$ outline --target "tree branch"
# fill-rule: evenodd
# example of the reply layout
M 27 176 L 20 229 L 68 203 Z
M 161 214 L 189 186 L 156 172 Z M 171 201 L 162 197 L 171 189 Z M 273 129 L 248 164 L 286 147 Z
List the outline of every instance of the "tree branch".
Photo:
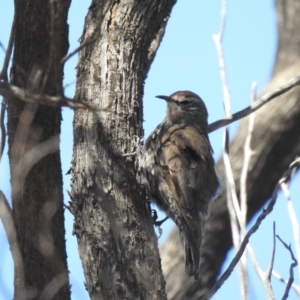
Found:
M 0 130 L 1 134 L 0 147 L 0 161 L 1 163 L 2 156 L 4 151 L 6 138 L 6 128 L 4 122 L 6 110 L 6 101 L 4 97 L 2 100 L 0 114 Z
M 72 109 L 87 109 L 91 111 L 101 111 L 112 112 L 112 109 L 110 107 L 100 108 L 85 101 L 78 100 L 74 100 L 63 96 L 55 96 L 43 95 L 30 92 L 27 90 L 23 89 L 11 84 L 4 82 L 0 82 L 0 94 L 7 99 L 12 98 L 16 98 L 27 103 L 40 104 L 55 107 L 68 107 Z
M 279 281 L 286 285 L 288 284 L 288 281 L 282 278 L 276 271 L 272 270 L 272 273 L 273 277 L 274 277 Z M 300 296 L 300 291 L 299 286 L 298 286 L 294 284 L 291 285 L 291 286 L 297 295 L 299 298 Z
M 7 50 L 6 51 L 1 43 L 0 44 L 1 46 L 5 52 L 5 56 L 1 72 L 0 73 L 0 80 L 2 80 L 6 82 L 8 81 L 8 76 L 7 71 L 12 52 L 14 42 L 15 30 L 15 14 L 14 16 L 11 29 Z M 6 101 L 4 97 L 3 97 L 1 105 L 0 120 L 0 129 L 1 133 L 0 148 L 0 162 L 1 162 L 2 157 L 5 146 L 6 136 L 6 128 L 4 123 L 6 108 Z
M 7 68 L 8 70 L 9 63 L 11 56 L 12 51 L 14 42 L 15 28 L 15 16 L 14 16 L 11 30 L 9 40 L 8 46 L 6 51 L 5 52 L 5 56 L 3 65 L 2 69 L 0 73 L 0 80 L 8 81 Z
M 233 122 L 241 119 L 247 116 L 253 112 L 257 110 L 272 100 L 281 95 L 282 95 L 290 90 L 294 87 L 300 85 L 300 76 L 296 76 L 280 87 L 274 91 L 266 94 L 261 97 L 254 102 L 253 104 L 246 108 L 240 111 L 235 113 L 230 117 L 228 117 L 224 119 L 216 121 L 210 124 L 209 125 L 209 130 L 208 128 L 209 133 L 214 131 Z
M 294 240 L 297 259 L 299 260 L 300 258 L 300 239 L 299 224 L 291 198 L 291 196 L 289 188 L 289 184 L 285 183 L 282 183 L 281 187 L 284 194 L 286 198 L 287 202 L 287 208 L 289 217 L 291 222 Z M 297 171 L 295 170 L 294 170 L 295 172 Z
M 278 192 L 280 188 L 281 183 L 289 180 L 294 168 L 300 165 L 300 158 L 298 158 L 292 162 L 289 167 L 285 174 L 279 181 L 276 186 L 274 190 L 270 201 L 266 209 L 264 209 L 257 219 L 254 225 L 250 229 L 246 235 L 241 245 L 239 250 L 229 265 L 227 269 L 213 287 L 208 293 L 201 298 L 201 300 L 206 300 L 210 299 L 230 276 L 234 268 L 239 261 L 249 241 L 250 236 L 255 233 L 267 215 L 271 213 L 276 202 Z M 291 268 L 294 267 L 294 262 L 291 266 Z M 293 261 L 294 259 L 292 255 Z
M 229 135 L 229 127 L 225 126 L 223 142 L 224 146 L 223 159 L 225 168 L 226 178 L 227 207 L 229 213 L 232 236 L 233 244 L 236 251 L 238 251 L 240 244 L 244 234 L 244 226 L 241 217 L 240 208 L 236 191 L 236 187 L 229 154 L 229 144 L 230 140 Z M 215 43 L 216 47 L 219 65 L 219 71 L 220 73 L 223 91 L 223 103 L 225 115 L 226 118 L 231 118 L 231 103 L 229 87 L 227 77 L 223 47 L 223 40 L 226 22 L 227 10 L 227 5 L 226 0 L 222 0 L 221 19 L 221 26 L 218 34 L 214 34 L 212 37 Z M 246 300 L 248 292 L 248 278 L 246 268 L 246 257 L 242 256 L 238 265 L 238 269 L 241 297 L 242 300 Z
M 284 295 L 283 295 L 282 299 L 287 299 L 289 294 L 290 289 L 294 280 L 293 268 L 295 268 L 298 264 L 298 263 L 295 257 L 291 248 L 291 245 L 287 245 L 280 237 L 281 236 L 277 235 L 276 236 L 284 246 L 290 253 L 291 257 L 293 261 L 290 266 L 290 276 L 288 281 L 287 284 Z
M 271 299 L 271 300 L 275 299 L 274 293 L 272 287 L 270 278 L 274 263 L 275 252 L 276 248 L 275 229 L 275 221 L 273 224 L 273 244 L 270 262 L 268 269 L 264 272 L 260 267 L 256 258 L 254 251 L 251 246 L 250 243 L 247 245 L 247 249 L 251 259 L 253 267 L 262 283 L 264 288 L 265 288 L 266 294 L 269 300 Z
M 61 59 L 61 64 L 63 64 L 74 55 L 80 51 L 82 49 L 88 45 L 92 43 L 97 39 L 93 37 L 93 38 L 88 39 L 79 46 L 74 50 L 65 56 Z
M 18 243 L 17 238 L 15 226 L 12 215 L 12 211 L 9 204 L 7 199 L 2 191 L 0 189 L 0 218 L 3 224 L 4 229 L 6 233 L 7 238 L 10 248 L 12 256 L 14 263 L 15 271 L 19 276 L 18 278 L 21 286 L 25 287 L 24 282 L 23 266 L 23 262 Z M 25 288 L 24 291 L 25 293 Z

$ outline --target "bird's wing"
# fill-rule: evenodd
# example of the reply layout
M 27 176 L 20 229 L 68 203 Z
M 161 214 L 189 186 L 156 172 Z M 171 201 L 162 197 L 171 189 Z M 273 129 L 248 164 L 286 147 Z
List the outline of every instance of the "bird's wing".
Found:
M 170 133 L 168 131 L 162 138 L 161 152 L 159 154 L 159 162 L 162 167 L 162 175 L 167 183 L 176 202 L 191 230 L 195 230 L 197 225 L 194 221 L 199 222 L 198 212 L 201 211 L 203 219 L 206 216 L 208 207 L 209 195 L 206 195 L 207 172 L 209 172 L 209 168 L 213 163 L 211 160 L 211 147 L 207 135 L 201 134 L 194 126 L 188 126 L 184 128 L 180 127 Z
M 211 154 L 212 150 L 207 135 L 200 133 L 194 126 L 178 127 L 172 126 L 172 132 L 167 131 L 161 140 L 160 150 L 158 154 L 159 162 L 161 166 L 161 173 L 175 201 L 177 208 L 182 219 L 182 229 L 185 241 L 186 263 L 186 269 L 188 274 L 198 278 L 200 267 L 200 249 L 202 237 L 204 230 L 204 223 L 208 213 L 209 202 L 211 196 L 208 188 L 210 168 L 215 166 Z

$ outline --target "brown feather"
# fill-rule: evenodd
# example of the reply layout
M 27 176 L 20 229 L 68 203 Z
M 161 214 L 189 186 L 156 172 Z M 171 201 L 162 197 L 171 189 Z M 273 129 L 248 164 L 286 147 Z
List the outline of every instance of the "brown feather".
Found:
M 200 250 L 205 220 L 208 215 L 210 201 L 216 192 L 219 184 L 215 171 L 211 145 L 208 138 L 207 127 L 207 111 L 204 103 L 200 97 L 190 91 L 181 91 L 173 94 L 169 97 L 165 96 L 158 96 L 168 102 L 168 113 L 166 119 L 151 133 L 144 146 L 140 161 L 144 184 L 147 188 L 150 198 L 174 220 L 178 228 L 184 244 L 186 263 L 186 272 L 197 280 L 200 275 Z

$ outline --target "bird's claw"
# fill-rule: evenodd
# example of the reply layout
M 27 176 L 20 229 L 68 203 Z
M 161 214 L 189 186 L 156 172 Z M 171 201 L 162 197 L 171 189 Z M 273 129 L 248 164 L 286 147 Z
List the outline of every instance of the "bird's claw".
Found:
M 153 219 L 154 226 L 159 227 L 169 218 L 168 216 L 163 219 L 159 221 L 157 221 L 158 218 L 157 211 L 153 209 L 151 209 L 152 221 Z

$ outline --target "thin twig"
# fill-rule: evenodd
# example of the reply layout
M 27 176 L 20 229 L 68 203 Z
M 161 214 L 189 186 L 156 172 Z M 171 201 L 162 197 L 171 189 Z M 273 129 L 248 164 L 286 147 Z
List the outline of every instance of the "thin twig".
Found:
M 292 260 L 293 261 L 290 266 L 290 276 L 286 286 L 285 292 L 282 298 L 284 300 L 288 298 L 289 292 L 291 288 L 292 284 L 294 280 L 294 277 L 293 270 L 298 264 L 298 263 L 296 259 L 291 248 L 291 245 L 287 245 L 280 237 L 281 236 L 277 235 L 276 236 L 284 246 L 290 253 Z
M 56 91 L 59 91 L 59 87 L 57 87 L 58 82 L 57 81 L 58 78 L 56 77 L 57 73 L 55 62 L 55 58 L 57 54 L 55 43 L 56 42 L 55 35 L 55 4 L 53 0 L 49 0 L 50 10 L 50 23 L 49 38 L 50 44 L 48 57 L 47 61 L 45 65 L 46 67 L 44 71 L 44 75 L 41 83 L 40 90 L 43 94 L 43 92 L 45 88 L 51 71 L 51 68 L 53 68 L 53 72 L 52 77 L 54 74 L 54 79 L 56 87 Z
M 245 237 L 241 245 L 239 250 L 231 262 L 226 270 L 213 287 L 208 293 L 201 298 L 203 300 L 207 300 L 211 298 L 223 284 L 228 278 L 231 274 L 234 268 L 240 259 L 247 245 L 252 234 L 255 233 L 267 215 L 271 213 L 276 202 L 277 197 L 281 182 L 286 182 L 289 180 L 294 168 L 300 165 L 300 158 L 298 158 L 292 162 L 284 175 L 279 181 L 276 185 L 271 197 L 270 201 L 266 209 L 264 209 L 258 217 L 256 221 L 245 236 Z
M 5 54 L 6 50 L 4 46 L 0 40 L 0 47 L 3 51 Z
M 298 261 L 300 260 L 300 237 L 299 224 L 291 199 L 289 187 L 287 183 L 282 183 L 281 186 L 283 192 L 287 200 L 287 206 L 288 212 L 292 227 L 294 240 L 295 243 L 296 253 Z
M 227 203 L 230 219 L 234 248 L 238 251 L 242 235 L 241 234 L 238 224 L 242 224 L 240 209 L 236 192 L 236 188 L 233 175 L 229 154 L 229 129 L 226 125 L 224 133 L 224 146 L 223 159 L 226 173 Z M 218 34 L 212 36 L 215 43 L 218 56 L 219 68 L 223 91 L 223 104 L 226 118 L 230 118 L 231 116 L 230 92 L 227 78 L 225 62 L 222 43 L 225 29 L 227 12 L 226 7 L 227 5 L 226 0 L 222 0 L 221 21 L 221 26 Z M 238 269 L 241 289 L 241 299 L 246 300 L 248 292 L 248 278 L 246 270 L 246 258 L 245 256 L 240 260 Z
M 278 280 L 279 281 L 286 285 L 287 285 L 288 281 L 281 277 L 276 271 L 272 270 L 272 276 Z M 291 287 L 292 287 L 295 292 L 298 296 L 299 298 L 300 296 L 300 290 L 299 286 L 298 286 L 293 283 Z
M 59 137 L 60 136 L 56 135 L 51 138 L 34 146 L 28 151 L 23 155 L 24 151 L 21 152 L 21 154 L 17 152 L 17 149 L 14 149 L 19 145 L 17 144 L 13 146 L 17 146 L 13 149 L 14 154 L 15 162 L 14 168 L 12 169 L 11 180 L 14 184 L 12 188 L 12 194 L 14 195 L 15 193 L 19 194 L 24 185 L 24 182 L 28 173 L 36 163 L 49 154 L 56 152 L 59 148 Z M 26 133 L 28 136 L 28 130 Z M 32 118 L 35 115 L 33 114 Z
M 75 79 L 74 81 L 72 81 L 66 84 L 63 88 L 64 90 L 70 86 L 75 84 L 76 83 Z
M 228 192 L 227 197 L 227 205 L 229 212 L 231 225 L 233 233 L 233 237 L 234 247 L 238 250 L 240 242 L 240 237 L 239 239 L 240 234 L 238 229 L 242 223 L 241 214 L 240 208 L 236 192 L 236 188 L 235 184 L 231 165 L 229 156 L 228 151 L 224 150 L 223 157 L 224 164 L 226 173 L 226 179 Z
M 272 271 L 274 263 L 274 259 L 276 246 L 275 231 L 275 223 L 273 223 L 273 244 L 271 257 L 270 261 L 270 265 L 265 273 L 260 267 L 256 258 L 254 251 L 251 246 L 250 243 L 247 245 L 247 249 L 251 259 L 254 269 L 256 272 L 262 283 L 264 288 L 265 288 L 268 300 L 274 300 L 275 298 L 270 279 L 270 271 Z
M 81 50 L 88 45 L 92 43 L 97 39 L 93 37 L 93 38 L 88 39 L 84 42 L 78 47 L 74 50 L 65 56 L 61 59 L 61 64 L 63 64 L 69 59 Z
M 275 258 L 276 242 L 276 226 L 274 221 L 273 224 L 273 244 L 271 256 L 270 263 L 268 268 L 266 272 L 266 276 L 269 281 L 271 280 L 271 277 L 274 265 Z
M 255 113 L 251 113 L 249 117 L 248 124 L 248 128 L 246 137 L 244 145 L 244 158 L 243 165 L 241 173 L 240 182 L 240 201 L 242 220 L 243 224 L 241 224 L 241 227 L 244 228 L 246 227 L 247 207 L 247 177 L 249 169 L 250 161 L 253 154 L 253 152 L 251 148 L 251 143 L 252 135 L 254 128 Z M 256 97 L 256 90 L 257 84 L 253 82 L 252 86 L 251 99 L 250 104 L 252 105 Z
M 0 73 L 0 80 L 3 80 L 4 82 L 8 82 L 8 72 L 7 72 L 11 56 L 14 43 L 15 29 L 15 14 L 14 14 L 8 45 L 7 49 L 5 50 L 1 43 L 1 45 L 5 51 L 5 56 L 1 72 Z M 0 129 L 1 133 L 0 148 L 0 163 L 2 158 L 5 146 L 6 138 L 6 128 L 4 122 L 6 110 L 6 99 L 3 97 L 1 105 L 0 120 Z
M 227 117 L 224 119 L 216 121 L 210 124 L 209 125 L 209 133 L 214 131 L 231 123 L 241 119 L 248 115 L 257 110 L 272 100 L 281 95 L 282 95 L 290 90 L 294 87 L 300 85 L 300 76 L 298 76 L 291 79 L 286 83 L 274 91 L 272 92 L 267 93 L 258 99 L 250 106 L 238 112 L 234 113 L 231 117 Z
M 26 90 L 5 82 L 0 82 L 0 94 L 8 99 L 12 98 L 16 98 L 22 101 L 29 103 L 39 104 L 46 105 L 54 107 L 64 107 L 62 106 L 68 107 L 72 109 L 87 109 L 91 111 L 95 111 L 114 112 L 110 107 L 100 108 L 96 106 L 85 101 L 78 100 L 74 100 L 63 96 L 55 96 L 43 95 L 30 92 Z
M 6 233 L 7 238 L 13 258 L 15 271 L 15 277 L 19 282 L 20 286 L 25 290 L 23 262 L 22 258 L 17 239 L 16 231 L 13 218 L 11 209 L 7 199 L 2 191 L 0 189 L 0 218 L 3 224 L 4 229 Z
M 226 16 L 227 12 L 226 8 L 227 4 L 226 5 L 226 0 L 222 0 L 221 20 L 221 24 L 219 33 L 212 36 L 213 39 L 215 43 L 218 55 L 219 62 L 219 66 L 221 78 L 223 90 L 223 94 L 224 98 L 223 101 L 226 118 L 230 118 L 231 117 L 231 113 L 230 96 L 229 87 L 226 74 L 225 62 L 224 57 L 222 44 L 223 38 L 226 22 Z
M 244 160 L 240 180 L 240 208 L 239 212 L 240 218 L 239 217 L 240 233 L 240 241 L 242 241 L 246 233 L 247 211 L 247 177 L 249 169 L 250 162 L 252 155 L 251 145 L 252 133 L 254 129 L 254 125 L 255 113 L 252 113 L 249 118 L 248 125 L 248 129 L 246 137 L 244 144 Z M 248 285 L 248 279 L 246 271 L 247 261 L 246 253 L 245 252 L 241 258 L 241 262 L 243 266 L 244 270 L 245 292 Z M 251 92 L 250 105 L 254 102 L 256 95 L 256 83 L 253 83 Z M 248 248 L 249 246 L 250 252 L 252 249 L 249 243 Z M 252 252 L 252 253 L 255 258 L 254 251 Z
M 6 101 L 4 97 L 2 99 L 0 114 L 0 130 L 1 134 L 0 147 L 0 163 L 2 158 L 5 146 L 6 138 L 6 128 L 4 122 L 6 110 Z
M 55 299 L 58 291 L 66 284 L 68 284 L 68 279 L 69 273 L 68 275 L 68 270 L 63 270 L 63 271 L 59 273 L 52 278 L 50 282 L 48 282 L 46 286 L 44 288 L 39 297 L 39 299 Z
M 8 81 L 8 72 L 7 72 L 11 56 L 14 43 L 15 29 L 15 16 L 14 14 L 11 30 L 8 45 L 7 49 L 5 52 L 5 56 L 4 61 L 1 72 L 0 73 L 0 80 L 2 80 L 6 82 Z

